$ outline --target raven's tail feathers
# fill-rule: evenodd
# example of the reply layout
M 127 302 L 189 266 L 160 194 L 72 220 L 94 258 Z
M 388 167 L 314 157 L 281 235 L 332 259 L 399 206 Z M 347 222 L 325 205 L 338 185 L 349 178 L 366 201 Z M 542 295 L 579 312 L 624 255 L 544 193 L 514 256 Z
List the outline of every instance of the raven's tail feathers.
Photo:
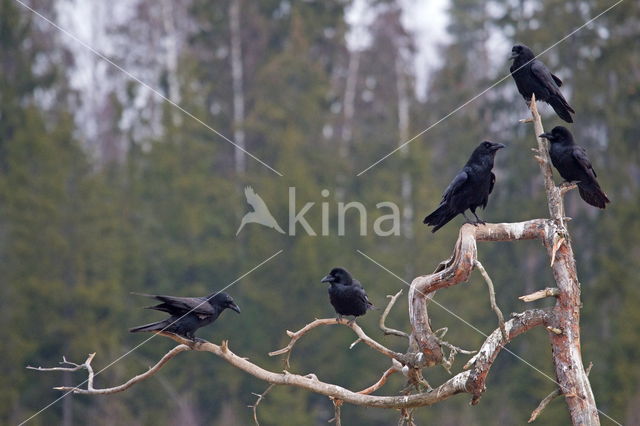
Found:
M 140 326 L 132 328 L 129 331 L 133 333 L 136 332 L 145 332 L 158 331 L 163 329 L 168 325 L 170 324 L 165 320 L 161 321 L 160 321 Z
M 606 203 L 609 203 L 610 201 L 605 193 L 601 189 L 598 185 L 586 185 L 578 183 L 578 190 L 581 197 L 584 201 L 593 206 L 603 209 L 606 207 Z
M 570 113 L 576 113 L 573 109 L 568 103 L 562 96 L 561 93 L 557 95 L 551 96 L 548 103 L 550 104 L 558 116 L 565 121 L 569 123 L 573 123 L 573 119 Z
M 423 219 L 423 223 L 434 227 L 431 232 L 434 233 L 454 218 L 458 214 L 454 212 L 451 212 L 449 208 L 445 205 L 440 205 L 435 211 Z

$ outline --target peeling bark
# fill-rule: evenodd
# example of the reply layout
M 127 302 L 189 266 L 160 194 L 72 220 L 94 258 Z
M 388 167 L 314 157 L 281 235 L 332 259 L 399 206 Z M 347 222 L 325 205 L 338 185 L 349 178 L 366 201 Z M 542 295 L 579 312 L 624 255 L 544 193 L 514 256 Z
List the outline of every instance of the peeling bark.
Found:
M 550 333 L 556 377 L 566 401 L 572 421 L 574 425 L 600 425 L 599 418 L 594 396 L 582 361 L 580 339 L 580 287 L 569 233 L 565 226 L 563 197 L 563 188 L 555 186 L 552 176 L 547 139 L 537 137 L 544 132 L 540 116 L 537 110 L 534 94 L 530 105 L 538 147 L 537 157 L 544 179 L 549 211 L 554 222 L 553 232 L 547 232 L 545 245 L 551 257 L 553 275 L 559 291 L 549 325 L 562 331 L 562 334 Z M 561 238 L 564 240 L 555 251 L 554 246 Z

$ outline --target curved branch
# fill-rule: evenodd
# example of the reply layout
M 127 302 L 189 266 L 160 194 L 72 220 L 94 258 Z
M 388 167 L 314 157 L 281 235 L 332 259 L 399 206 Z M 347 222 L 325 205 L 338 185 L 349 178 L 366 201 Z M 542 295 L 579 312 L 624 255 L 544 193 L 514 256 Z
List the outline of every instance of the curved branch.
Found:
M 354 392 L 340 386 L 320 381 L 314 374 L 304 376 L 287 372 L 277 373 L 267 370 L 232 352 L 225 341 L 218 345 L 205 341 L 193 342 L 167 332 L 157 333 L 181 343 L 170 351 L 154 366 L 150 370 L 131 379 L 123 385 L 105 389 L 82 389 L 75 387 L 59 387 L 55 389 L 70 391 L 78 394 L 99 395 L 120 392 L 153 375 L 167 362 L 181 352 L 191 350 L 213 353 L 235 367 L 259 379 L 274 385 L 289 385 L 304 389 L 355 405 L 383 408 L 403 409 L 431 405 L 460 393 L 473 393 L 475 398 L 477 390 L 484 388 L 484 381 L 493 362 L 506 342 L 496 343 L 496 339 L 501 342 L 501 334 L 499 328 L 485 341 L 476 357 L 473 369 L 459 373 L 438 387 L 430 391 L 412 395 L 390 396 L 375 396 Z M 510 340 L 544 321 L 548 312 L 537 309 L 525 312 L 505 323 Z
M 351 346 L 355 345 L 358 341 L 362 341 L 375 350 L 390 358 L 395 359 L 403 363 L 404 355 L 400 353 L 391 350 L 369 337 L 355 321 L 349 321 L 345 319 L 339 319 L 331 318 L 329 319 L 317 319 L 302 328 L 296 332 L 287 331 L 287 335 L 292 339 L 287 346 L 281 349 L 269 353 L 269 356 L 274 356 L 286 354 L 285 361 L 286 367 L 290 368 L 289 360 L 293 347 L 299 339 L 311 330 L 319 326 L 328 325 L 344 325 L 352 329 L 359 338 Z
M 440 364 L 443 359 L 443 353 L 439 343 L 431 328 L 427 310 L 427 304 L 433 297 L 436 290 L 446 288 L 467 281 L 477 259 L 477 241 L 509 241 L 535 239 L 544 239 L 553 223 L 548 219 L 535 219 L 524 222 L 512 223 L 486 224 L 477 226 L 466 224 L 462 226 L 451 258 L 441 263 L 433 274 L 417 277 L 411 283 L 409 294 L 409 314 L 412 325 L 412 341 L 423 355 L 423 367 Z
M 468 361 L 464 368 L 474 367 L 471 371 L 467 391 L 473 395 L 472 402 L 473 405 L 477 404 L 482 394 L 486 388 L 485 383 L 487 375 L 501 348 L 514 338 L 519 335 L 533 328 L 544 324 L 548 319 L 550 310 L 542 309 L 532 309 L 519 314 L 515 314 L 513 318 L 505 323 L 505 329 L 507 338 L 503 337 L 502 330 L 498 329 L 493 332 L 485 341 L 478 353 Z
M 379 320 L 379 328 L 383 331 L 385 335 L 396 335 L 396 336 L 409 338 L 410 336 L 409 334 L 402 331 L 387 327 L 385 324 L 386 319 L 390 311 L 400 296 L 403 292 L 403 289 L 402 289 L 394 295 L 386 295 L 390 300 Z
M 396 360 L 392 360 L 392 366 L 384 372 L 380 379 L 374 384 L 356 393 L 363 394 L 370 394 L 381 388 L 386 382 L 388 378 L 393 374 L 402 371 L 402 365 L 398 362 Z
M 495 291 L 492 280 L 481 263 L 477 259 L 475 262 L 475 267 L 479 270 L 485 281 L 487 285 L 489 293 L 490 303 L 492 309 L 496 315 L 498 319 L 500 329 L 504 340 L 507 340 L 507 334 L 505 328 L 504 321 L 504 317 L 501 311 L 497 305 L 495 298 Z
M 93 372 L 90 366 L 90 358 L 87 364 L 81 365 L 89 371 L 88 389 L 84 389 L 76 387 L 56 387 L 53 389 L 64 391 L 70 391 L 76 394 L 95 395 L 102 395 L 118 393 L 126 390 L 153 375 L 158 371 L 170 360 L 180 353 L 191 349 L 190 347 L 184 344 L 180 344 L 172 349 L 166 354 L 152 367 L 147 371 L 132 378 L 125 383 L 121 385 L 109 388 L 101 389 L 97 389 L 93 388 Z

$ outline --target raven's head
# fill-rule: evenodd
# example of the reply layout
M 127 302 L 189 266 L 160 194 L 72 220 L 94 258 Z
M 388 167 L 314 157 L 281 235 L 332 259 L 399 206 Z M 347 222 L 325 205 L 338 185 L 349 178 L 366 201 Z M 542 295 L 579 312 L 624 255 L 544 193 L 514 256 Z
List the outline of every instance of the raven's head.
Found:
M 210 304 L 219 307 L 223 310 L 228 308 L 233 310 L 238 313 L 241 313 L 239 306 L 234 302 L 233 298 L 226 293 L 221 292 L 209 297 Z
M 557 143 L 567 145 L 572 145 L 574 142 L 573 136 L 567 128 L 563 126 L 556 126 L 548 133 L 544 133 L 538 136 L 541 138 L 545 138 L 552 144 Z
M 495 156 L 495 153 L 499 150 L 506 147 L 503 143 L 497 143 L 489 141 L 484 141 L 476 148 L 475 153 L 483 155 L 488 155 Z
M 510 59 L 518 59 L 524 62 L 534 59 L 535 56 L 533 52 L 530 48 L 523 44 L 515 44 L 512 48 Z
M 325 282 L 346 285 L 351 285 L 353 281 L 351 274 L 345 269 L 340 267 L 337 267 L 332 269 L 328 275 L 322 278 L 321 282 Z

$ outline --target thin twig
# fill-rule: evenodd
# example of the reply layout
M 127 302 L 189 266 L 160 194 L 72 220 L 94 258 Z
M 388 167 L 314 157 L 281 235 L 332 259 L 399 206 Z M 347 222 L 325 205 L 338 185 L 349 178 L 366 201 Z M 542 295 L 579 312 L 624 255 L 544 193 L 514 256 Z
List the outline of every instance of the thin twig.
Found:
M 109 388 L 97 389 L 93 388 L 93 380 L 94 374 L 90 363 L 95 355 L 95 353 L 91 354 L 85 363 L 80 365 L 69 363 L 78 366 L 71 369 L 56 367 L 50 369 L 39 367 L 38 368 L 28 367 L 27 368 L 40 371 L 75 371 L 82 368 L 87 369 L 89 376 L 87 382 L 87 389 L 66 386 L 54 387 L 54 389 L 64 391 L 70 391 L 77 394 L 99 395 L 111 394 L 121 392 L 127 389 L 153 375 L 159 370 L 171 359 L 180 353 L 192 349 L 189 346 L 181 344 L 172 349 L 166 354 L 152 367 L 147 371 L 132 378 L 125 383 L 121 385 Z
M 499 308 L 496 303 L 494 286 L 490 277 L 480 262 L 476 258 L 475 263 L 475 267 L 479 270 L 485 281 L 487 285 L 489 291 L 489 295 L 491 307 L 495 313 L 498 319 L 499 325 L 502 335 L 505 344 L 508 340 L 508 335 L 505 328 L 505 323 L 503 314 Z
M 343 401 L 339 399 L 334 398 L 330 398 L 332 402 L 334 405 L 334 416 L 332 419 L 328 420 L 328 423 L 335 423 L 336 426 L 341 426 L 341 407 L 343 403 Z
M 270 392 L 272 388 L 276 386 L 275 384 L 270 384 L 261 394 L 253 393 L 252 394 L 257 397 L 257 398 L 256 402 L 252 405 L 250 405 L 247 407 L 252 408 L 254 421 L 257 426 L 259 426 L 259 423 L 257 415 L 257 410 L 258 406 L 269 392 Z
M 65 364 L 73 366 L 71 367 L 54 367 L 48 368 L 27 366 L 26 368 L 28 369 L 40 371 L 61 371 L 72 372 L 77 371 L 81 369 L 86 369 L 88 373 L 87 386 L 87 390 L 92 391 L 94 390 L 93 384 L 94 380 L 94 372 L 91 363 L 96 354 L 95 352 L 89 354 L 85 362 L 81 364 L 77 364 L 69 361 L 63 355 L 63 361 L 59 364 Z M 56 388 L 54 389 L 67 390 L 76 389 L 74 388 Z
M 353 347 L 358 341 L 362 341 L 372 348 L 385 355 L 391 358 L 400 361 L 404 355 L 391 350 L 369 337 L 355 321 L 349 321 L 345 319 L 337 319 L 331 318 L 329 319 L 317 319 L 306 325 L 301 329 L 296 332 L 292 332 L 287 330 L 287 334 L 291 339 L 288 345 L 281 349 L 269 353 L 269 356 L 274 356 L 286 354 L 285 361 L 286 369 L 290 368 L 289 360 L 293 348 L 296 342 L 309 331 L 319 326 L 328 325 L 344 325 L 350 328 L 355 332 L 359 339 L 350 346 Z
M 385 324 L 386 319 L 390 311 L 399 297 L 403 293 L 403 289 L 402 289 L 394 295 L 386 295 L 390 300 L 379 320 L 379 328 L 383 331 L 385 335 L 394 335 L 409 338 L 409 334 L 402 331 L 387 327 Z
M 561 390 L 558 388 L 552 392 L 543 399 L 538 406 L 532 413 L 527 423 L 533 423 L 537 418 L 552 400 L 561 395 Z M 591 362 L 586 370 L 586 375 L 589 376 L 591 370 L 594 364 Z

